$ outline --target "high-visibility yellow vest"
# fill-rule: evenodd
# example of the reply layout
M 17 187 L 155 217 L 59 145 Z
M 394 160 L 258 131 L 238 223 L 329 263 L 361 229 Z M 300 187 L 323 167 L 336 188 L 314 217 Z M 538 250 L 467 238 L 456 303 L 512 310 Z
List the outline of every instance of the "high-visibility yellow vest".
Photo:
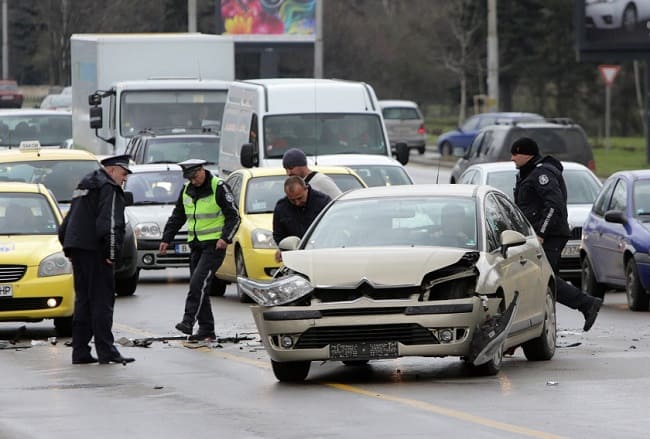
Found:
M 219 179 L 213 176 L 211 181 L 212 193 L 209 195 L 199 199 L 195 203 L 192 198 L 187 192 L 190 182 L 185 183 L 183 194 L 183 204 L 188 223 L 188 241 L 193 241 L 196 237 L 199 241 L 212 240 L 217 240 L 221 237 L 223 227 L 225 223 L 225 218 L 215 198 Z

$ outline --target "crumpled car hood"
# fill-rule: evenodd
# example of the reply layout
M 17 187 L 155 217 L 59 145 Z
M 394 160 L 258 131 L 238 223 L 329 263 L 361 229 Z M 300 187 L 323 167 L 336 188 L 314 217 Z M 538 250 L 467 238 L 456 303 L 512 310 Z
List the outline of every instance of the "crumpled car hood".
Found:
M 344 287 L 353 287 L 359 284 L 364 279 L 375 286 L 390 285 L 399 286 L 419 285 L 426 274 L 432 271 L 454 264 L 466 253 L 471 250 L 436 247 L 361 247 L 359 248 L 340 248 L 309 250 L 285 251 L 282 256 L 285 265 L 293 270 L 309 277 L 313 285 L 321 287 L 335 286 Z

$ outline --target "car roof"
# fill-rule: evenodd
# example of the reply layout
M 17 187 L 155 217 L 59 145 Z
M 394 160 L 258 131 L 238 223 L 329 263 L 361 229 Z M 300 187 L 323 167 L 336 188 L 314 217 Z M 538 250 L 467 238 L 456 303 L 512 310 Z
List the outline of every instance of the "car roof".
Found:
M 181 139 L 212 138 L 219 138 L 216 132 L 189 133 L 188 132 L 172 133 L 158 134 L 154 132 L 147 132 L 138 134 L 134 137 L 144 138 L 161 139 L 163 140 L 168 139 Z
M 502 161 L 500 162 L 490 162 L 480 163 L 474 164 L 468 167 L 464 172 L 466 172 L 472 169 L 480 169 L 488 172 L 493 171 L 511 170 L 515 169 L 515 164 L 511 161 Z M 561 161 L 564 170 L 588 170 L 588 168 L 580 163 L 567 161 Z
M 418 106 L 414 101 L 404 100 L 379 100 L 379 104 L 381 108 L 394 106 L 397 107 L 407 107 L 418 108 Z
M 163 171 L 175 171 L 182 172 L 182 167 L 176 164 L 168 163 L 157 163 L 153 164 L 142 164 L 130 165 L 129 168 L 133 173 L 158 172 Z
M 41 116 L 50 115 L 73 115 L 70 111 L 57 110 L 53 110 L 33 108 L 27 109 L 4 109 L 0 110 L 0 117 L 5 116 L 34 116 L 43 115 Z
M 15 162 L 27 160 L 98 160 L 95 155 L 85 150 L 70 149 L 52 148 L 46 147 L 39 150 L 21 150 L 18 148 L 8 148 L 0 150 L 0 163 L 7 162 Z
M 47 194 L 47 189 L 41 184 L 34 183 L 16 182 L 0 182 L 0 193 L 34 193 Z
M 650 178 L 650 169 L 639 169 L 635 170 L 628 170 L 620 171 L 613 173 L 610 177 L 626 176 L 633 179 L 646 179 Z
M 338 199 L 340 200 L 398 197 L 446 196 L 465 198 L 470 198 L 491 191 L 496 191 L 492 187 L 486 186 L 459 184 L 421 184 L 417 185 L 378 186 L 347 192 Z
M 259 167 L 255 168 L 243 168 L 233 172 L 234 173 L 247 174 L 250 178 L 269 176 L 278 176 L 276 175 L 286 176 L 286 169 L 279 167 Z M 310 169 L 316 171 L 326 174 L 346 174 L 355 175 L 354 171 L 347 167 L 341 166 L 310 166 Z

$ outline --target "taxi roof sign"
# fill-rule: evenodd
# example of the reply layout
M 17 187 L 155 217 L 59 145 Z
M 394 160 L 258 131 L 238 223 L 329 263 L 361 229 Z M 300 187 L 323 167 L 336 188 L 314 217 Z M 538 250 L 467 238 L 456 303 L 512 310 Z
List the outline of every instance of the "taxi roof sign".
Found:
M 41 145 L 39 141 L 37 140 L 24 140 L 20 142 L 19 146 L 19 150 L 22 151 L 38 151 L 41 149 Z

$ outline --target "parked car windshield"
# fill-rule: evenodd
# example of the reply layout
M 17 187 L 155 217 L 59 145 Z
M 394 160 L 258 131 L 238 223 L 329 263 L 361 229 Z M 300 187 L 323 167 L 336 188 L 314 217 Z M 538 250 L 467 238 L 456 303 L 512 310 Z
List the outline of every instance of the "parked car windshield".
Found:
M 57 221 L 51 206 L 47 199 L 42 194 L 26 193 L 0 193 L 0 229 L 3 235 L 52 235 L 57 233 Z
M 412 198 L 386 198 L 345 200 L 335 201 L 317 224 L 306 241 L 305 249 L 315 249 L 345 247 L 407 246 L 446 246 L 470 249 L 478 249 L 475 200 L 468 198 L 433 197 L 428 198 L 414 197 Z
M 381 121 L 378 115 L 372 114 L 305 114 L 268 116 L 264 118 L 264 145 L 266 158 L 281 158 L 287 149 L 296 147 L 301 149 L 308 155 L 341 154 L 368 154 L 387 155 L 387 147 L 385 143 Z
M 31 141 L 35 140 L 39 141 L 42 146 L 61 146 L 65 144 L 67 140 L 72 138 L 72 118 L 71 113 L 65 112 L 59 114 L 49 115 L 20 115 L 2 116 L 0 119 L 0 146 L 18 146 L 21 141 Z
M 155 91 L 125 91 L 121 97 L 122 112 L 120 117 L 121 125 L 121 136 L 130 137 L 142 131 L 148 130 L 156 132 L 168 132 L 174 129 L 197 132 L 207 127 L 214 132 L 219 132 L 227 92 L 216 90 L 175 90 L 163 91 L 157 90 Z
M 147 172 L 137 172 L 130 175 L 125 185 L 125 189 L 133 194 L 134 205 L 155 204 L 175 204 L 183 187 L 184 181 L 181 170 L 167 170 L 169 171 Z

